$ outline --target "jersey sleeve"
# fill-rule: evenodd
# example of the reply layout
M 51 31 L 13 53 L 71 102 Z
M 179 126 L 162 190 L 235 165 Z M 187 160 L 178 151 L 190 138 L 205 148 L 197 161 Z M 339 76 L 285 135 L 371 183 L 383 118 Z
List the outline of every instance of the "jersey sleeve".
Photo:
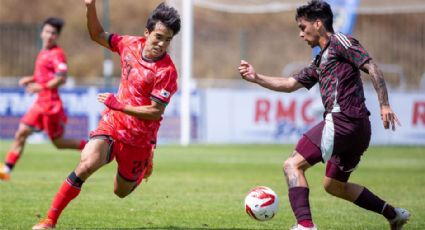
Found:
M 111 51 L 119 53 L 121 53 L 122 49 L 123 49 L 124 45 L 125 36 L 123 36 L 115 34 L 111 34 L 108 39 L 108 43 Z
M 67 63 L 65 55 L 63 51 L 58 51 L 54 53 L 53 52 L 52 61 L 53 67 L 55 75 L 56 76 L 65 76 L 68 70 Z
M 334 44 L 334 48 L 336 52 L 337 56 L 339 56 L 343 58 L 358 68 L 359 68 L 363 65 L 368 61 L 372 59 L 371 58 L 367 52 L 362 46 L 359 42 L 359 41 L 352 37 L 348 37 L 345 35 L 341 33 L 336 33 L 335 35 L 336 41 Z
M 313 87 L 318 81 L 319 77 L 317 72 L 316 69 L 317 69 L 314 65 L 314 60 L 310 65 L 310 66 L 304 68 L 297 73 L 292 76 L 301 84 L 306 88 L 309 89 Z
M 173 68 L 168 68 L 168 69 L 158 72 L 158 76 L 157 76 L 155 81 L 153 90 L 152 90 L 150 98 L 152 100 L 165 106 L 169 103 L 172 96 L 177 90 L 177 73 L 175 69 Z

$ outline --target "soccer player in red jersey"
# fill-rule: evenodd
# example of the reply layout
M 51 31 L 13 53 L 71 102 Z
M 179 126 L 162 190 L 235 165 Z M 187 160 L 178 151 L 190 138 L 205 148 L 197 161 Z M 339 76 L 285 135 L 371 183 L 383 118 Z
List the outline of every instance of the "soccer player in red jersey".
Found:
M 118 197 L 123 198 L 130 194 L 152 170 L 152 156 L 157 134 L 164 111 L 172 96 L 177 91 L 177 71 L 170 57 L 166 51 L 172 39 L 180 31 L 180 16 L 176 10 L 162 3 L 152 12 L 147 22 L 144 32 L 144 37 L 124 36 L 105 32 L 97 17 L 95 4 L 95 0 L 85 0 L 87 11 L 87 24 L 89 33 L 92 39 L 99 44 L 119 54 L 121 61 L 121 80 L 117 95 L 109 93 L 98 94 L 98 101 L 106 105 L 97 129 L 91 132 L 89 141 L 83 150 L 79 164 L 63 183 L 53 200 L 46 219 L 41 220 L 33 229 L 47 229 L 54 228 L 61 213 L 70 201 L 77 197 L 84 182 L 98 169 L 116 159 L 118 167 L 114 182 L 114 192 Z
M 26 88 L 27 93 L 37 93 L 37 97 L 34 103 L 23 117 L 15 134 L 15 138 L 7 154 L 4 166 L 0 167 L 0 180 L 9 180 L 11 171 L 22 155 L 27 137 L 35 131 L 45 131 L 55 146 L 59 149 L 83 149 L 86 140 L 68 139 L 63 139 L 64 129 L 67 119 L 58 90 L 66 81 L 67 73 L 67 65 L 64 51 L 57 44 L 61 30 L 64 24 L 62 19 L 50 17 L 43 22 L 42 29 L 40 36 L 42 41 L 42 48 L 36 60 L 34 74 L 23 78 L 18 83 Z
M 341 33 L 335 33 L 333 29 L 333 13 L 328 3 L 320 0 L 313 0 L 297 9 L 296 18 L 300 31 L 299 36 L 312 47 L 319 46 L 321 51 L 309 66 L 286 78 L 267 76 L 257 73 L 253 66 L 246 61 L 242 61 L 238 69 L 243 79 L 269 89 L 289 93 L 304 87 L 309 89 L 318 82 L 323 104 L 325 108 L 324 120 L 305 133 L 298 143 L 292 155 L 284 162 L 283 169 L 288 186 L 288 194 L 291 206 L 298 223 L 291 229 L 300 230 L 312 230 L 317 229 L 313 222 L 309 202 L 309 189 L 305 175 L 307 169 L 319 162 L 326 162 L 326 171 L 323 183 L 325 190 L 332 195 L 351 202 L 365 209 L 381 214 L 389 221 L 391 229 L 401 229 L 408 220 L 411 213 L 402 208 L 395 208 L 374 194 L 365 187 L 348 181 L 349 177 L 360 161 L 362 155 L 369 146 L 371 131 L 369 118 L 370 112 L 366 109 L 362 82 L 360 76 L 360 70 L 369 74 L 378 96 L 381 112 L 381 116 L 385 129 L 391 128 L 395 131 L 395 125 L 399 123 L 397 116 L 392 110 L 389 103 L 387 90 L 382 72 L 373 60 L 356 39 Z

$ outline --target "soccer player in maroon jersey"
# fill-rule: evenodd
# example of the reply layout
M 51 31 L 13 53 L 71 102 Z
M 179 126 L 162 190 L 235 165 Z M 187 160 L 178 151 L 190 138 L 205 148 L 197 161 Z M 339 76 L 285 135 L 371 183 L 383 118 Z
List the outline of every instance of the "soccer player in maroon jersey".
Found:
M 180 16 L 175 9 L 162 3 L 152 12 L 147 22 L 144 32 L 144 37 L 124 36 L 109 33 L 104 31 L 99 21 L 96 13 L 95 0 L 85 0 L 87 11 L 87 27 L 92 40 L 118 54 L 121 60 L 121 80 L 117 95 L 110 93 L 103 93 L 98 95 L 98 101 L 106 105 L 97 129 L 91 132 L 89 141 L 83 150 L 79 164 L 63 183 L 53 200 L 46 219 L 41 220 L 33 229 L 47 229 L 54 228 L 62 211 L 71 200 L 77 197 L 84 182 L 98 169 L 116 159 L 118 167 L 114 182 L 114 192 L 118 197 L 123 198 L 130 194 L 150 173 L 152 166 L 152 156 L 157 134 L 164 111 L 172 96 L 177 91 L 177 71 L 170 57 L 166 51 L 172 39 L 180 31 Z
M 62 27 L 64 23 L 62 19 L 52 17 L 47 19 L 43 22 L 42 29 L 40 36 L 42 43 L 42 48 L 39 53 L 35 63 L 34 75 L 22 78 L 19 82 L 20 85 L 25 87 L 28 93 L 37 93 L 37 97 L 34 103 L 23 117 L 15 134 L 15 138 L 6 156 L 5 165 L 1 165 L 0 170 L 0 180 L 9 180 L 11 171 L 19 159 L 22 155 L 27 137 L 35 131 L 45 131 L 55 146 L 59 149 L 83 149 L 86 140 L 68 139 L 63 139 L 64 129 L 67 119 L 58 90 L 66 81 L 67 75 L 67 64 L 64 51 L 57 44 Z
M 401 229 L 408 220 L 410 215 L 408 211 L 402 208 L 396 208 L 381 199 L 362 185 L 348 182 L 349 176 L 358 164 L 363 153 L 368 148 L 371 134 L 371 130 L 369 118 L 370 112 L 366 109 L 362 82 L 360 76 L 360 70 L 369 74 L 378 96 L 381 112 L 381 116 L 385 129 L 391 128 L 395 131 L 395 125 L 399 123 L 397 116 L 392 110 L 389 103 L 387 90 L 382 72 L 373 60 L 356 39 L 341 33 L 335 33 L 333 29 L 333 13 L 328 3 L 320 0 L 313 0 L 297 9 L 296 18 L 300 31 L 299 36 L 312 47 L 319 46 L 321 51 L 309 66 L 286 78 L 267 76 L 257 73 L 253 66 L 246 61 L 242 61 L 238 69 L 243 79 L 269 89 L 284 92 L 292 92 L 303 87 L 309 89 L 318 82 L 323 104 L 325 108 L 324 120 L 305 133 L 298 143 L 293 153 L 284 163 L 283 168 L 288 186 L 288 193 L 291 206 L 298 223 L 291 229 L 306 230 L 318 229 L 313 222 L 309 202 L 309 190 L 305 174 L 307 169 L 319 162 L 326 162 L 326 171 L 323 184 L 326 191 L 332 195 L 349 201 L 365 209 L 381 214 L 389 221 L 391 229 Z

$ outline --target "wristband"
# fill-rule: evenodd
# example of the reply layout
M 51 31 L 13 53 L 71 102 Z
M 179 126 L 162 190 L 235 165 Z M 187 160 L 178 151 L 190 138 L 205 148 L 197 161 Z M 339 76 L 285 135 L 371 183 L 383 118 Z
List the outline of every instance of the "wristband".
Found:
M 125 105 L 118 101 L 114 95 L 115 94 L 110 94 L 103 103 L 109 108 L 113 110 L 119 111 L 123 111 L 125 106 Z

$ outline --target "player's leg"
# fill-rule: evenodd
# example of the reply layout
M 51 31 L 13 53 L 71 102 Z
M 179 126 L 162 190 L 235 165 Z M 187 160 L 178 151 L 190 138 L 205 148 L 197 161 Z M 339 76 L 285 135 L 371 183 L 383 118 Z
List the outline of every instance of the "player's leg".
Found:
M 137 181 L 128 181 L 118 174 L 115 176 L 114 185 L 114 192 L 118 197 L 123 198 L 130 194 L 137 186 Z
M 390 222 L 391 229 L 402 229 L 402 226 L 408 221 L 410 214 L 407 210 L 400 208 L 395 208 L 391 205 L 373 193 L 364 186 L 353 183 L 347 182 L 351 172 L 345 172 L 341 170 L 336 165 L 329 161 L 327 165 L 326 176 L 324 179 L 324 187 L 327 192 L 342 199 L 352 202 L 358 206 L 382 215 Z
M 324 188 L 328 193 L 332 195 L 348 201 L 354 202 L 358 198 L 362 191 L 363 191 L 364 187 L 359 185 L 347 182 L 349 176 L 351 172 L 344 172 L 339 169 L 338 166 L 334 165 L 332 162 L 328 161 L 326 169 L 326 175 L 323 181 Z
M 110 151 L 112 143 L 106 138 L 100 139 L 91 139 L 82 151 L 79 164 L 63 183 L 53 200 L 46 219 L 42 220 L 38 224 L 33 227 L 33 229 L 45 229 L 54 228 L 61 213 L 72 200 L 77 197 L 85 180 L 101 167 L 110 162 Z
M 303 136 L 298 143 L 294 152 L 285 162 L 283 168 L 288 187 L 288 194 L 291 207 L 297 220 L 297 225 L 292 229 L 315 229 L 315 225 L 313 223 L 309 201 L 309 190 L 307 181 L 304 174 L 307 169 L 321 160 L 321 153 L 319 148 L 310 141 L 307 137 Z
M 54 144 L 56 148 L 61 149 L 77 149 L 82 150 L 86 144 L 87 143 L 86 140 L 82 139 L 66 139 L 62 137 L 57 138 L 53 139 L 52 138 L 52 143 Z
M 12 170 L 22 155 L 25 144 L 28 137 L 33 131 L 34 130 L 30 127 L 22 123 L 20 123 L 17 131 L 16 131 L 14 140 L 11 145 L 6 155 L 5 163 L 0 171 L 0 179 L 3 180 L 7 180 L 10 178 L 10 174 Z
M 327 163 L 326 172 L 326 176 L 324 179 L 324 186 L 326 191 L 331 194 L 338 197 L 349 201 L 365 209 L 381 214 L 389 220 L 393 229 L 398 229 L 397 226 L 401 226 L 405 224 L 410 216 L 406 209 L 395 209 L 390 205 L 363 186 L 348 182 L 350 176 L 360 161 L 362 155 L 367 149 L 369 145 L 371 134 L 371 130 L 370 123 L 368 118 L 360 119 L 355 119 L 346 117 L 336 113 L 333 117 L 335 126 L 334 153 Z
M 63 137 L 65 132 L 65 127 L 67 119 L 66 114 L 62 110 L 56 114 L 52 115 L 44 116 L 44 124 L 45 130 L 50 138 L 55 147 L 59 149 L 77 149 L 82 150 L 87 142 L 83 139 L 66 139 Z
M 130 194 L 141 182 L 145 177 L 146 179 L 147 173 L 152 173 L 152 164 L 153 152 L 151 147 L 147 148 L 135 147 L 129 146 L 119 142 L 114 146 L 114 150 L 119 147 L 120 151 L 116 153 L 116 158 L 118 165 L 117 173 L 114 182 L 114 192 L 118 197 L 123 198 Z

